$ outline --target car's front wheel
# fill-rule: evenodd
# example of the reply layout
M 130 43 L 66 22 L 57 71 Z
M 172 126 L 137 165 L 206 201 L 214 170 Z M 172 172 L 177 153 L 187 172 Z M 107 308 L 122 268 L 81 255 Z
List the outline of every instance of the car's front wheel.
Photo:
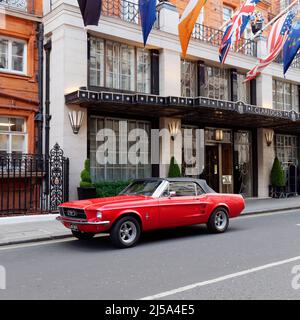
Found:
M 229 219 L 227 210 L 224 208 L 217 208 L 212 214 L 207 224 L 207 226 L 210 232 L 215 233 L 221 233 L 225 232 L 228 228 L 229 224 Z
M 78 231 L 73 230 L 71 231 L 73 235 L 73 236 L 80 240 L 87 240 L 91 239 L 96 235 L 93 233 L 89 233 Z
M 128 248 L 134 246 L 138 241 L 140 237 L 141 232 L 141 228 L 139 223 L 135 218 L 130 216 L 126 216 L 117 221 L 113 227 L 110 234 L 111 240 L 114 246 L 118 248 Z

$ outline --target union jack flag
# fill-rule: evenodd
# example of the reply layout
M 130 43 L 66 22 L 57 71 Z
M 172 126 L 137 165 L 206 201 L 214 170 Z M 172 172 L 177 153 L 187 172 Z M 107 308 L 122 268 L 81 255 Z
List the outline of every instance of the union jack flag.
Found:
M 249 81 L 256 78 L 262 71 L 264 69 L 276 58 L 283 48 L 285 42 L 286 42 L 289 33 L 291 29 L 293 20 L 295 16 L 295 12 L 291 10 L 278 19 L 273 25 L 267 41 L 267 50 L 268 54 L 266 58 L 262 59 L 259 59 L 259 63 L 251 70 L 247 74 L 246 78 L 244 82 Z
M 250 18 L 253 13 L 256 6 L 261 0 L 246 0 L 239 10 L 236 11 L 232 17 L 230 22 L 225 31 L 223 36 L 219 51 L 219 57 L 221 63 L 225 63 L 226 58 L 230 49 L 231 45 L 238 42 L 245 30 L 250 20 Z

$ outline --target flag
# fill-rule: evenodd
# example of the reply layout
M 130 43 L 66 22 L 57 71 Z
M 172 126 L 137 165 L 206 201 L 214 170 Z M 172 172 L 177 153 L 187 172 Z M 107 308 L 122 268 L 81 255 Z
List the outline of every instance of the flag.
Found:
M 187 56 L 186 55 L 189 42 L 195 25 L 199 16 L 200 12 L 202 8 L 205 4 L 207 0 L 190 0 L 185 9 L 180 19 L 178 28 L 179 32 L 179 36 L 181 44 L 183 57 Z
M 156 20 L 156 0 L 139 0 L 139 8 L 141 19 L 141 23 L 143 32 L 144 46 L 146 45 L 148 37 Z
M 83 18 L 84 24 L 85 26 L 90 25 L 98 25 L 101 13 L 102 5 L 102 0 L 78 0 L 79 7 Z
M 300 47 L 300 20 L 297 21 L 297 22 L 292 28 L 284 45 L 283 52 L 283 54 L 284 74 L 286 73 L 290 66 Z
M 236 11 L 231 19 L 231 20 L 224 33 L 220 47 L 219 52 L 219 58 L 221 63 L 225 63 L 228 53 L 232 44 L 237 43 L 240 39 L 246 28 L 254 11 L 257 4 L 261 0 L 246 0 L 239 10 Z
M 283 48 L 285 41 L 287 40 L 288 34 L 291 28 L 293 19 L 295 15 L 294 11 L 289 11 L 277 20 L 273 25 L 267 41 L 267 50 L 268 54 L 265 59 L 259 59 L 259 63 L 251 70 L 247 74 L 246 78 L 244 82 L 254 79 L 276 58 Z

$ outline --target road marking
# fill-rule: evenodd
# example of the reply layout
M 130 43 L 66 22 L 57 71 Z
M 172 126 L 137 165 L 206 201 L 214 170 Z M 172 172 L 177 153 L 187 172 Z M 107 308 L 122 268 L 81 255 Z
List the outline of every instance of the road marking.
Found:
M 230 279 L 231 279 L 243 276 L 249 274 L 257 272 L 271 268 L 286 264 L 300 260 L 300 256 L 297 256 L 292 258 L 271 263 L 257 267 L 238 272 L 213 279 L 205 281 L 192 284 L 175 289 L 156 294 L 151 296 L 145 297 L 139 300 L 153 300 L 163 298 L 180 293 L 195 289 L 196 288 L 202 287 L 220 282 Z
M 297 226 L 300 226 L 300 224 L 297 224 Z

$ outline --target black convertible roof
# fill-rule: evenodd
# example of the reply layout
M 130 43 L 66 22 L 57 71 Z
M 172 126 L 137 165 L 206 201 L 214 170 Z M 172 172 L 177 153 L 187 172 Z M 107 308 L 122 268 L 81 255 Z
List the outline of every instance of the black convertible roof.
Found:
M 185 177 L 171 178 L 159 178 L 153 177 L 151 178 L 137 179 L 134 181 L 143 181 L 147 180 L 154 181 L 160 181 L 179 182 L 194 182 L 200 185 L 200 186 L 205 192 L 206 193 L 217 193 L 210 187 L 209 187 L 206 181 L 202 179 L 190 178 Z

